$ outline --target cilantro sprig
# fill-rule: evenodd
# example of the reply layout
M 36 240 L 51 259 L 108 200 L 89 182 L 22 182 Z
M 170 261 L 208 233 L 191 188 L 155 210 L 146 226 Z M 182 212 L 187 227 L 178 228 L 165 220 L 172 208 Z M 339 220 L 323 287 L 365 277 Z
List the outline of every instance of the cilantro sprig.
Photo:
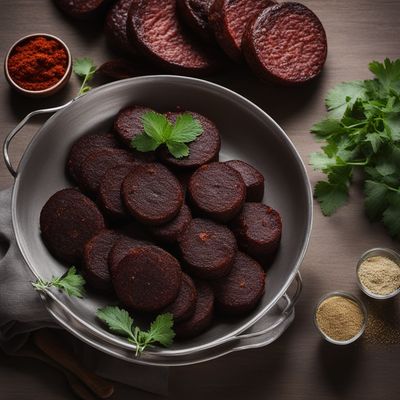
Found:
M 51 287 L 55 287 L 65 292 L 68 296 L 72 296 L 76 297 L 81 298 L 85 295 L 85 291 L 84 286 L 86 282 L 82 276 L 79 273 L 78 275 L 75 267 L 71 267 L 65 274 L 60 277 L 54 277 L 54 275 L 50 281 L 39 279 L 35 282 L 32 282 L 32 286 L 36 289 L 35 290 L 44 292 L 47 289 Z
M 326 102 L 328 113 L 327 117 L 313 126 L 311 132 L 323 143 L 321 152 L 311 154 L 310 161 L 314 168 L 321 171 L 327 176 L 327 180 L 317 182 L 314 193 L 320 204 L 323 214 L 329 216 L 347 202 L 353 175 L 356 170 L 361 170 L 364 181 L 365 208 L 368 216 L 372 221 L 382 221 L 392 236 L 400 238 L 400 59 L 393 61 L 385 59 L 383 63 L 374 61 L 369 64 L 369 69 L 374 75 L 374 79 L 341 83 L 328 92 Z
M 172 328 L 173 326 L 173 319 L 172 314 L 168 313 L 158 315 L 155 320 L 151 323 L 149 330 L 143 332 L 138 326 L 134 327 L 134 321 L 127 311 L 116 306 L 108 306 L 97 310 L 97 317 L 106 324 L 109 330 L 114 333 L 125 338 L 136 346 L 136 356 L 138 356 L 149 346 L 153 344 L 158 343 L 165 347 L 171 346 L 175 334 Z
M 87 92 L 92 89 L 88 84 L 92 79 L 97 69 L 97 68 L 92 59 L 86 57 L 82 58 L 78 58 L 74 60 L 73 67 L 73 72 L 81 78 L 83 78 L 81 86 L 79 91 L 78 96 Z
M 191 114 L 187 113 L 180 114 L 176 119 L 175 123 L 170 122 L 165 115 L 154 112 L 147 112 L 142 116 L 143 128 L 144 132 L 133 139 L 130 145 L 135 149 L 141 152 L 146 152 L 153 151 L 163 144 L 167 147 L 170 153 L 176 158 L 181 158 L 189 155 L 189 148 L 186 143 L 192 142 L 203 132 L 203 128 L 198 120 L 194 118 Z

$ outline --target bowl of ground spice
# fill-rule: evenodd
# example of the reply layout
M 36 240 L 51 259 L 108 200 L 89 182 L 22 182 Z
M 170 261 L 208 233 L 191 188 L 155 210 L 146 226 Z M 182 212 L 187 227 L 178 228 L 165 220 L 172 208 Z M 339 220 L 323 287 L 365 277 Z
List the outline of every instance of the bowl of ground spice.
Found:
M 369 296 L 375 299 L 387 299 L 396 296 L 400 291 L 400 255 L 396 252 L 390 249 L 380 248 L 375 248 L 370 250 L 369 250 L 362 255 L 357 265 L 357 278 L 360 289 Z
M 71 76 L 72 66 L 71 54 L 65 43 L 60 39 L 55 36 L 48 34 L 41 33 L 25 36 L 12 45 L 6 57 L 4 66 L 6 77 L 11 86 L 21 93 L 30 96 L 43 97 L 51 95 L 55 93 L 65 86 Z
M 349 344 L 361 337 L 365 329 L 367 321 L 367 310 L 363 303 L 356 297 L 348 293 L 339 291 L 335 291 L 325 295 L 319 301 L 315 310 L 314 321 L 316 327 L 324 339 L 334 344 L 343 345 Z

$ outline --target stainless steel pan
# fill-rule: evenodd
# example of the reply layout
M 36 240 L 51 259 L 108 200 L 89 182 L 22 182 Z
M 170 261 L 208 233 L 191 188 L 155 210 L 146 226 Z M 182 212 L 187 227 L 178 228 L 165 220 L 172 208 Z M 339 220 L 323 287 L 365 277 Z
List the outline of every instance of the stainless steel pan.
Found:
M 194 78 L 161 75 L 136 78 L 117 82 L 96 89 L 64 106 L 46 110 L 39 110 L 29 115 L 8 135 L 3 145 L 4 158 L 8 168 L 15 177 L 12 201 L 12 219 L 17 241 L 28 266 L 36 276 L 46 279 L 65 272 L 65 266 L 56 261 L 49 253 L 41 240 L 39 228 L 39 217 L 42 206 L 55 191 L 71 185 L 64 175 L 65 162 L 69 148 L 76 139 L 85 133 L 110 130 L 113 118 L 122 107 L 131 104 L 144 104 L 161 111 L 173 109 L 177 106 L 204 114 L 216 123 L 222 135 L 221 159 L 241 159 L 255 165 L 266 177 L 266 191 L 265 202 L 281 212 L 283 223 L 283 233 L 281 246 L 275 261 L 267 273 L 265 294 L 259 306 L 247 317 L 232 319 L 219 319 L 210 330 L 195 339 L 181 343 L 176 343 L 168 349 L 160 348 L 149 349 L 138 359 L 134 357 L 134 346 L 106 331 L 95 318 L 97 308 L 108 304 L 113 300 L 94 294 L 83 300 L 68 297 L 57 291 L 50 290 L 42 297 L 50 313 L 61 325 L 86 342 L 99 349 L 120 358 L 134 362 L 158 365 L 183 365 L 208 360 L 233 351 L 263 346 L 274 340 L 287 328 L 294 317 L 294 305 L 301 291 L 301 281 L 298 270 L 306 252 L 312 226 L 312 195 L 305 168 L 298 153 L 284 131 L 262 110 L 240 95 L 220 86 Z M 34 113 L 56 112 L 43 126 L 35 136 L 24 153 L 16 172 L 13 168 L 8 155 L 8 148 L 13 138 Z M 290 294 L 289 288 L 295 280 L 294 294 Z

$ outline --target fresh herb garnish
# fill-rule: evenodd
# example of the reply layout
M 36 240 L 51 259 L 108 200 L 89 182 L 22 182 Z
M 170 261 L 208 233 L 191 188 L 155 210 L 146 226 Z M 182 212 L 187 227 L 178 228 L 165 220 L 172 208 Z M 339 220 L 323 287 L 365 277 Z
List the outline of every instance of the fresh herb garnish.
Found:
M 153 151 L 163 144 L 165 144 L 172 155 L 176 158 L 181 158 L 189 155 L 189 147 L 185 144 L 193 141 L 203 132 L 203 128 L 198 120 L 188 113 L 184 113 L 178 116 L 173 125 L 164 115 L 154 112 L 147 112 L 142 117 L 143 126 L 144 132 L 133 139 L 131 143 L 131 146 L 141 152 Z
M 133 320 L 127 311 L 115 306 L 110 306 L 103 308 L 97 310 L 97 317 L 107 325 L 110 331 L 125 338 L 136 346 L 136 356 L 140 355 L 150 344 L 158 343 L 166 347 L 172 344 L 175 334 L 172 328 L 173 326 L 173 319 L 172 314 L 168 313 L 158 315 L 156 319 L 152 322 L 148 331 L 143 331 L 138 327 L 133 326 Z
M 83 297 L 85 293 L 84 286 L 86 282 L 82 276 L 79 273 L 78 275 L 75 267 L 71 267 L 65 274 L 60 277 L 54 277 L 49 281 L 39 279 L 35 282 L 31 282 L 34 288 L 39 291 L 44 291 L 51 287 L 55 287 L 65 292 L 69 296 L 74 296 L 79 298 Z
M 75 74 L 82 78 L 83 78 L 82 84 L 78 93 L 78 96 L 87 92 L 92 88 L 88 84 L 92 79 L 97 69 L 97 68 L 92 59 L 86 57 L 80 58 L 74 60 L 73 66 L 73 70 Z
M 311 154 L 311 163 L 316 170 L 320 170 L 327 175 L 327 180 L 318 182 L 315 187 L 315 196 L 319 202 L 324 215 L 331 215 L 348 200 L 353 173 L 357 169 L 363 173 L 365 202 L 366 213 L 372 221 L 382 220 L 392 236 L 400 237 L 400 59 L 393 61 L 386 59 L 383 64 L 375 61 L 369 64 L 370 71 L 375 75 L 375 79 L 341 83 L 327 93 L 326 102 L 328 117 L 313 126 L 311 130 L 317 138 L 323 140 L 322 152 Z

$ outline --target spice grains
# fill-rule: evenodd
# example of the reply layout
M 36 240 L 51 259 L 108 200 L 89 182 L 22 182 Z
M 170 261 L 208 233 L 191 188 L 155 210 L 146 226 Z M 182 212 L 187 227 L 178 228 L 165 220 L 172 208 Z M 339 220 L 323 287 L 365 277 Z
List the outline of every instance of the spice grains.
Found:
M 336 295 L 323 300 L 318 307 L 316 313 L 316 322 L 321 331 L 330 338 L 337 341 L 346 341 L 351 339 L 357 335 L 361 330 L 364 323 L 364 314 L 360 307 L 356 302 L 345 296 Z
M 358 270 L 358 276 L 361 283 L 366 289 L 375 294 L 380 295 L 387 295 L 392 293 L 400 287 L 400 266 L 392 260 L 383 256 L 372 256 L 364 260 L 361 264 Z

